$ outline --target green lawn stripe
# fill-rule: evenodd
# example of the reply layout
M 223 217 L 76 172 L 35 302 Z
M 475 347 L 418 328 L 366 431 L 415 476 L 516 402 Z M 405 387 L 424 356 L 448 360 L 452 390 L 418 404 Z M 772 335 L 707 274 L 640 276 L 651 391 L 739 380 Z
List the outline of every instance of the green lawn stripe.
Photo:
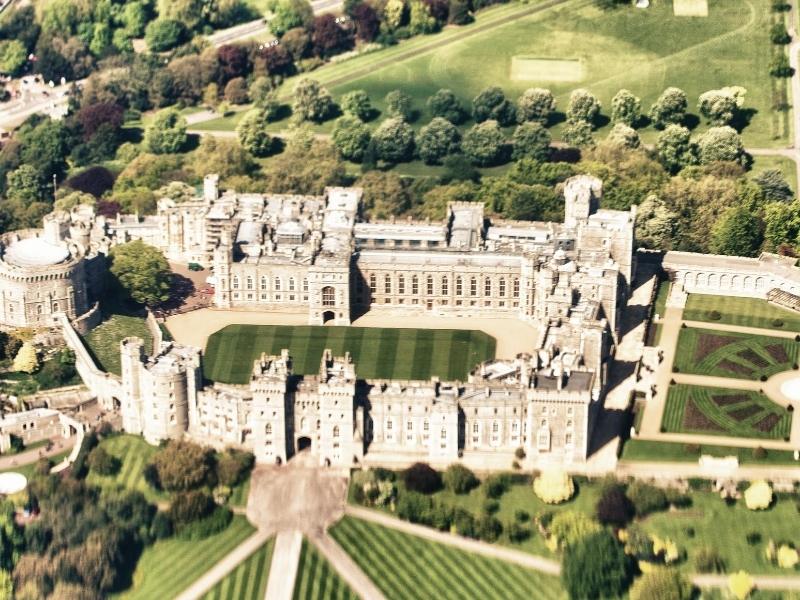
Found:
M 411 361 L 411 378 L 417 380 L 428 379 L 430 376 L 431 366 L 431 362 L 433 354 L 433 342 L 434 336 L 431 330 L 418 329 L 415 340 L 416 344 L 414 349 L 413 360 Z
M 356 365 L 358 376 L 364 377 L 361 372 L 366 372 L 376 373 L 376 366 L 378 361 L 383 329 L 373 328 L 364 328 L 361 338 L 359 361 Z
M 395 379 L 405 380 L 412 379 L 414 360 L 415 348 L 417 344 L 417 338 L 419 334 L 420 330 L 404 330 L 399 336 L 395 352 L 393 373 L 392 377 Z
M 347 347 L 352 357 L 354 362 L 357 366 L 361 363 L 362 349 L 362 345 L 366 329 L 367 328 L 353 327 L 348 329 L 348 338 Z
M 381 343 L 379 349 L 375 370 L 373 373 L 364 373 L 363 378 L 371 378 L 390 379 L 394 377 L 396 350 L 400 334 L 399 330 L 395 329 L 383 329 Z

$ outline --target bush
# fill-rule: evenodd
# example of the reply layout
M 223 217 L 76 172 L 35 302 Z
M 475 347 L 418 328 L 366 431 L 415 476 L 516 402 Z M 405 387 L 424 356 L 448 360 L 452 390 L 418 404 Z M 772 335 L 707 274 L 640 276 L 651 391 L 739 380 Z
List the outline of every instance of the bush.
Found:
M 722 316 L 720 312 L 715 310 L 713 310 L 708 313 L 708 316 L 709 320 L 718 321 L 720 320 Z
M 151 524 L 150 531 L 150 535 L 152 539 L 159 540 L 167 538 L 171 536 L 173 532 L 173 525 L 167 513 L 163 511 L 156 512 L 156 514 Z
M 784 321 L 776 318 L 777 319 L 772 320 L 772 323 L 773 327 L 779 328 L 784 326 Z
M 179 531 L 186 525 L 190 523 L 204 518 L 210 515 L 214 510 L 215 505 L 213 499 L 207 492 L 200 490 L 192 490 L 174 494 L 168 513 L 171 520 L 174 524 L 177 531 Z
M 753 458 L 757 460 L 761 460 L 766 459 L 768 454 L 767 450 L 760 446 L 753 449 L 752 454 Z
M 498 519 L 488 514 L 480 517 L 476 520 L 476 528 L 479 539 L 491 543 L 496 541 L 502 533 L 502 525 Z
M 143 470 L 143 477 L 149 486 L 155 490 L 160 491 L 163 489 L 160 480 L 157 467 L 152 463 L 148 463 Z
M 510 484 L 508 476 L 504 474 L 497 474 L 487 477 L 484 481 L 483 486 L 485 495 L 489 498 L 499 499 L 508 489 Z
M 217 506 L 210 515 L 186 525 L 178 531 L 178 535 L 181 539 L 192 540 L 198 540 L 203 539 L 220 532 L 227 528 L 233 517 L 233 513 L 229 508 L 221 506 Z
M 625 494 L 621 486 L 615 485 L 608 487 L 603 493 L 596 506 L 596 515 L 598 520 L 603 524 L 621 527 L 628 523 L 633 517 L 635 513 L 635 509 L 631 501 Z
M 104 476 L 110 476 L 115 474 L 119 471 L 120 465 L 120 460 L 116 457 L 108 453 L 101 445 L 91 450 L 88 456 L 88 464 L 91 471 Z
M 755 531 L 751 531 L 746 534 L 746 538 L 747 544 L 753 546 L 759 544 L 761 541 L 762 537 L 760 533 Z
M 170 19 L 159 19 L 149 23 L 145 32 L 145 40 L 150 51 L 155 52 L 159 52 L 168 50 L 184 42 L 188 37 L 188 30 L 182 22 Z
M 745 503 L 748 509 L 753 510 L 763 510 L 769 507 L 773 499 L 773 494 L 771 486 L 765 480 L 759 480 L 754 482 L 744 493 Z
M 725 562 L 714 547 L 703 547 L 698 549 L 695 555 L 694 562 L 695 569 L 700 573 L 721 573 L 725 572 Z
M 702 447 L 698 444 L 684 444 L 684 452 L 688 454 L 695 455 L 699 455 Z
M 630 600 L 690 600 L 693 596 L 693 585 L 680 573 L 674 569 L 659 568 L 650 572 L 646 572 L 634 584 L 631 588 L 629 596 Z
M 664 490 L 655 486 L 636 480 L 629 485 L 627 489 L 626 494 L 633 504 L 637 515 L 641 517 L 657 511 L 665 510 L 668 506 L 667 496 Z
M 456 508 L 453 512 L 451 529 L 459 535 L 467 537 L 476 537 L 477 535 L 475 519 L 471 513 L 462 508 Z
M 405 492 L 399 496 L 397 504 L 397 516 L 414 523 L 423 523 L 432 507 L 432 500 L 428 497 L 422 494 L 415 492 Z
M 500 507 L 499 501 L 492 499 L 486 499 L 483 504 L 483 511 L 487 514 L 491 515 L 495 514 L 499 511 Z
M 506 525 L 505 529 L 508 539 L 513 543 L 521 543 L 530 537 L 531 533 L 530 529 L 521 525 L 517 521 L 512 521 Z
M 518 460 L 522 460 L 526 458 L 526 454 L 524 448 L 522 447 L 518 447 L 515 451 L 515 458 Z
M 466 467 L 460 464 L 451 464 L 445 471 L 443 475 L 444 486 L 450 491 L 456 494 L 466 494 L 478 485 L 479 481 L 472 471 Z
M 575 487 L 572 479 L 568 474 L 563 471 L 557 470 L 547 470 L 534 480 L 533 486 L 535 494 L 544 502 L 548 504 L 558 504 L 568 500 L 575 494 Z
M 752 577 L 742 569 L 736 573 L 730 575 L 728 584 L 728 588 L 732 595 L 739 600 L 745 600 L 751 593 L 755 586 Z
M 407 489 L 411 491 L 426 494 L 431 494 L 442 489 L 442 478 L 438 472 L 425 463 L 415 463 L 403 472 L 404 483 Z
M 604 598 L 621 596 L 629 585 L 633 571 L 630 558 L 625 554 L 621 545 L 607 531 L 600 531 L 585 538 L 567 550 L 562 567 L 562 579 L 571 599 Z

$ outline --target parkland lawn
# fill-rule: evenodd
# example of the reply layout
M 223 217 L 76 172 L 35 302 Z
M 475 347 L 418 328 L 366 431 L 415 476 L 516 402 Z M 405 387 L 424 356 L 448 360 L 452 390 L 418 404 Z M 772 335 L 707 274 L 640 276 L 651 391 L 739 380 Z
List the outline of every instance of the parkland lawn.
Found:
M 475 23 L 429 36 L 417 36 L 398 45 L 314 70 L 311 76 L 330 88 L 336 98 L 353 89 L 364 89 L 380 111 L 384 109 L 383 97 L 391 90 L 401 89 L 410 95 L 419 114 L 415 127 L 430 121 L 425 100 L 441 88 L 451 88 L 465 104 L 487 86 L 499 85 L 513 100 L 529 87 L 546 87 L 555 93 L 560 111 L 565 109 L 572 89 L 587 88 L 601 100 L 604 114 L 609 114 L 613 95 L 625 87 L 641 98 L 644 113 L 667 86 L 683 88 L 689 98 L 689 111 L 696 113 L 697 98 L 705 91 L 735 84 L 747 89 L 744 114 L 737 125 L 742 131 L 746 147 L 784 146 L 791 138 L 790 113 L 772 110 L 775 104 L 786 100 L 786 81 L 769 77 L 769 62 L 778 49 L 770 43 L 769 30 L 774 21 L 785 18 L 770 11 L 771 0 L 709 0 L 708 18 L 675 17 L 671 0 L 656 0 L 645 10 L 627 6 L 604 12 L 585 0 L 571 0 L 538 12 L 535 6 L 514 2 L 477 13 Z M 513 58 L 577 61 L 583 74 L 572 81 L 549 81 L 534 68 L 523 81 L 512 77 Z M 234 128 L 234 118 L 203 124 L 202 129 Z M 649 125 L 640 131 L 645 142 L 654 142 L 657 131 Z M 300 76 L 287 80 L 280 92 L 287 99 Z M 708 126 L 693 114 L 688 124 L 700 131 Z M 553 136 L 558 140 L 563 123 L 556 123 Z M 330 122 L 319 127 L 320 132 L 330 130 Z M 275 129 L 286 129 L 286 123 L 276 123 Z M 601 137 L 610 125 L 601 123 Z
M 358 596 L 352 591 L 332 567 L 308 541 L 304 538 L 300 555 L 293 597 L 296 600 L 358 600 Z
M 792 331 L 800 331 L 800 314 L 772 305 L 768 301 L 760 299 L 717 295 L 691 294 L 688 298 L 683 314 L 683 320 L 714 322 L 742 326 Z M 720 314 L 720 319 L 714 319 L 713 311 Z M 779 321 L 784 324 L 778 326 Z
M 174 598 L 210 569 L 256 531 L 243 516 L 234 516 L 232 522 L 224 531 L 201 540 L 184 540 L 177 538 L 172 538 L 158 542 L 146 548 L 139 560 L 133 575 L 133 586 L 129 589 L 116 597 L 126 600 L 146 600 Z
M 508 598 L 523 598 L 531 600 L 554 600 L 564 598 L 560 582 L 557 578 L 502 561 L 484 557 L 351 517 L 346 516 L 329 530 L 334 538 L 384 594 L 388 600 L 414 600 L 421 598 L 454 599 L 475 598 L 504 600 Z
M 274 540 L 270 540 L 255 551 L 203 596 L 203 600 L 263 600 L 266 592 L 274 544 Z
M 494 358 L 496 342 L 494 338 L 482 332 L 473 330 L 444 330 L 310 326 L 229 325 L 209 337 L 204 357 L 204 372 L 210 380 L 226 383 L 244 384 L 249 380 L 255 360 L 263 353 L 278 355 L 284 347 L 289 349 L 295 375 L 318 374 L 323 351 L 328 348 L 338 357 L 349 351 L 353 359 L 357 376 L 363 379 L 427 380 L 434 375 L 444 380 L 465 380 L 468 373 L 480 362 Z

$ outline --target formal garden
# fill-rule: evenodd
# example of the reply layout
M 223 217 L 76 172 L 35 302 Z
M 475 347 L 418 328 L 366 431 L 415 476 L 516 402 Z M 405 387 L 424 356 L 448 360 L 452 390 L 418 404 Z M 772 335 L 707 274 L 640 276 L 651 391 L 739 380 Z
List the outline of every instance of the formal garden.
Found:
M 620 458 L 625 461 L 662 462 L 681 462 L 696 463 L 701 456 L 705 455 L 720 458 L 735 456 L 741 465 L 798 465 L 798 461 L 794 457 L 794 452 L 789 450 L 768 450 L 760 447 L 752 448 L 733 447 L 707 444 L 668 442 L 653 440 L 645 440 L 633 438 L 625 441 Z
M 699 433 L 703 434 L 781 440 L 788 441 L 790 433 L 793 414 L 785 408 L 776 404 L 760 392 L 733 389 L 715 388 L 677 384 L 670 386 L 664 411 L 661 428 L 663 432 L 674 433 Z
M 337 600 L 357 600 L 358 596 L 352 591 L 330 564 L 307 539 L 303 539 L 297 574 L 295 581 L 294 598 L 298 600 L 320 600 L 324 599 Z M 263 598 L 263 594 L 258 599 Z
M 800 314 L 774 305 L 762 299 L 720 295 L 689 294 L 682 318 L 689 321 L 713 322 L 738 326 L 794 331 L 800 331 Z
M 765 381 L 769 377 L 783 371 L 796 369 L 799 343 L 793 339 L 739 333 L 735 332 L 688 328 L 682 328 L 678 341 L 673 372 L 680 373 Z

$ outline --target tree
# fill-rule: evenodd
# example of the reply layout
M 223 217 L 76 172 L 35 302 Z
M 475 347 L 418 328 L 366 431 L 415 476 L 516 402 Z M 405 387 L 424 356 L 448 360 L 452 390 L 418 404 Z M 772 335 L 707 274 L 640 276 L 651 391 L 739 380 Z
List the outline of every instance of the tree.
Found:
M 23 43 L 17 39 L 0 41 L 0 72 L 14 77 L 19 75 L 26 64 L 28 55 L 27 49 Z
M 27 341 L 22 344 L 13 361 L 12 367 L 13 371 L 19 372 L 32 373 L 38 369 L 39 363 L 38 353 L 32 342 Z
M 59 178 L 64 174 L 67 165 L 66 160 L 71 148 L 73 137 L 71 132 L 62 121 L 55 121 L 48 118 L 40 121 L 32 127 L 25 123 L 18 131 L 17 136 L 22 145 L 20 156 L 22 164 L 30 165 L 38 169 L 41 175 L 49 179 L 55 173 Z
M 246 175 L 254 170 L 254 165 L 252 158 L 238 142 L 234 139 L 219 138 L 211 135 L 205 135 L 201 140 L 199 146 L 190 156 L 191 160 L 189 164 L 194 173 L 199 177 L 212 172 L 216 173 L 223 179 L 239 175 Z
M 256 62 L 256 70 L 260 69 L 262 65 L 268 75 L 275 78 L 293 74 L 295 69 L 293 56 L 287 48 L 281 45 L 271 46 L 264 49 L 258 56 Z
M 606 487 L 596 505 L 596 515 L 599 522 L 606 525 L 612 525 L 616 527 L 622 527 L 628 523 L 633 517 L 635 513 L 635 508 L 624 492 L 623 488 L 618 485 L 614 484 Z
M 521 123 L 516 129 L 512 137 L 512 143 L 513 149 L 512 158 L 516 160 L 523 158 L 531 158 L 537 160 L 544 161 L 548 160 L 550 153 L 551 136 L 548 130 L 538 121 Z
M 378 158 L 391 163 L 403 162 L 411 159 L 414 149 L 414 133 L 412 128 L 400 117 L 385 119 L 373 134 L 373 140 Z
M 447 467 L 443 475 L 444 486 L 451 492 L 457 494 L 466 494 L 478 485 L 479 481 L 472 471 L 466 467 L 458 463 L 454 463 Z
M 102 125 L 110 125 L 114 130 L 118 130 L 122 126 L 124 119 L 124 110 L 122 106 L 112 102 L 100 102 L 98 103 L 83 105 L 78 112 L 75 119 L 80 123 L 83 133 L 84 139 L 91 139 Z
M 176 529 L 180 530 L 186 525 L 193 522 L 208 516 L 214 511 L 215 505 L 213 498 L 206 492 L 202 490 L 183 490 L 174 495 L 170 504 L 169 513 L 170 518 L 175 525 Z
M 778 45 L 788 45 L 791 41 L 791 36 L 788 32 L 784 23 L 782 21 L 773 24 L 770 30 L 770 38 L 773 44 Z
M 726 90 L 712 90 L 702 94 L 699 98 L 698 108 L 701 114 L 712 124 L 716 126 L 725 125 L 729 125 L 735 117 L 739 108 L 736 98 Z
M 642 517 L 646 516 L 654 512 L 665 510 L 669 505 L 665 491 L 658 487 L 646 483 L 637 479 L 630 483 L 626 491 L 626 494 L 633 504 L 635 508 L 637 516 Z
M 115 474 L 120 468 L 120 462 L 118 458 L 108 453 L 103 446 L 97 446 L 89 452 L 88 460 L 88 464 L 91 471 L 103 476 L 110 476 Z
M 688 99 L 684 91 L 678 88 L 672 87 L 665 89 L 650 109 L 649 116 L 654 126 L 658 128 L 663 128 L 670 124 L 681 124 L 685 118 L 688 105 Z
M 586 89 L 576 89 L 571 93 L 566 113 L 568 121 L 583 121 L 593 125 L 595 120 L 600 115 L 601 105 L 598 99 Z
M 720 127 L 712 127 L 699 137 L 697 144 L 698 148 L 698 155 L 700 164 L 707 164 L 718 161 L 730 161 L 744 164 L 747 159 L 740 135 L 732 127 L 724 126 Z
M 621 148 L 634 149 L 639 147 L 640 143 L 640 139 L 638 134 L 635 129 L 621 122 L 616 122 L 609 134 L 606 140 L 610 143 Z
M 387 0 L 383 8 L 383 25 L 389 32 L 396 30 L 402 24 L 404 16 L 406 12 L 406 3 L 402 0 Z
M 755 587 L 753 579 L 747 572 L 741 570 L 730 575 L 728 583 L 728 588 L 732 595 L 738 600 L 744 600 L 748 597 Z
M 438 164 L 446 155 L 457 153 L 460 147 L 461 136 L 456 126 L 446 119 L 439 117 L 434 117 L 429 124 L 421 128 L 417 140 L 417 146 L 419 155 L 426 164 Z
M 364 153 L 371 140 L 371 133 L 368 127 L 360 120 L 354 116 L 347 114 L 336 120 L 332 133 L 332 138 L 334 145 L 345 159 L 355 162 L 359 162 L 363 159 Z
M 161 252 L 154 247 L 146 244 L 140 240 L 130 242 L 113 247 L 110 253 L 111 264 L 110 272 L 127 292 L 134 301 L 151 306 L 157 305 L 169 299 L 171 272 L 169 265 Z
M 757 480 L 749 486 L 744 495 L 747 508 L 751 510 L 763 510 L 767 508 L 771 505 L 773 498 L 773 494 L 771 486 L 764 480 Z
M 498 122 L 494 120 L 489 120 L 474 125 L 464 136 L 462 143 L 462 149 L 465 155 L 470 158 L 473 163 L 479 166 L 489 166 L 500 164 L 506 160 L 508 155 L 508 148 L 505 137 Z
M 668 124 L 658 136 L 656 146 L 658 157 L 663 166 L 671 173 L 676 173 L 685 167 L 697 163 L 696 147 L 692 142 L 690 138 L 690 131 L 686 127 L 676 124 Z
M 630 583 L 632 571 L 630 560 L 619 543 L 607 531 L 601 531 L 584 538 L 573 547 L 567 548 L 562 567 L 562 579 L 571 599 L 579 600 L 622 596 Z
M 11 574 L 8 570 L 0 570 L 0 600 L 12 600 L 14 596 L 13 581 Z
M 313 24 L 311 39 L 314 53 L 318 56 L 325 58 L 352 47 L 352 39 L 347 30 L 340 26 L 337 17 L 330 13 L 326 13 L 315 17 Z
M 557 513 L 553 518 L 549 527 L 549 533 L 556 541 L 559 548 L 563 549 L 572 547 L 576 545 L 585 538 L 603 530 L 599 524 L 584 513 L 571 510 L 564 510 Z
M 296 27 L 287 31 L 282 37 L 280 46 L 286 49 L 294 61 L 298 61 L 308 56 L 311 48 L 311 38 L 308 32 L 302 27 Z
M 529 121 L 534 121 L 542 124 L 546 124 L 550 116 L 556 110 L 556 101 L 551 91 L 543 88 L 529 88 L 517 99 L 517 120 L 521 123 Z
M 629 593 L 630 600 L 692 600 L 694 591 L 692 584 L 676 569 L 659 568 L 643 574 L 632 586 Z
M 572 478 L 565 472 L 560 470 L 551 469 L 542 472 L 534 481 L 533 486 L 535 494 L 544 502 L 548 504 L 559 504 L 568 500 L 574 495 L 575 489 Z
M 380 19 L 374 8 L 368 2 L 360 2 L 351 10 L 350 14 L 356 25 L 356 34 L 359 39 L 368 43 L 374 41 L 380 31 Z
M 709 247 L 712 253 L 739 256 L 756 256 L 762 241 L 761 224 L 757 216 L 752 213 L 748 208 L 741 206 L 728 208 L 717 221 L 711 231 Z
M 302 121 L 307 121 L 322 122 L 334 115 L 336 106 L 329 91 L 320 85 L 316 80 L 308 79 L 301 79 L 295 87 L 294 94 L 293 113 Z
M 431 13 L 429 6 L 421 0 L 412 0 L 409 2 L 410 12 L 409 23 L 408 28 L 411 33 L 415 35 L 433 33 L 439 29 L 439 24 L 436 19 Z
M 563 141 L 574 147 L 590 147 L 595 145 L 595 141 L 592 132 L 592 125 L 586 121 L 581 120 L 569 121 L 562 131 Z
M 630 127 L 635 127 L 641 116 L 641 100 L 627 89 L 620 89 L 615 95 L 612 100 L 612 110 L 611 119 L 613 123 L 622 123 Z
M 181 22 L 176 20 L 160 18 L 148 24 L 145 31 L 145 41 L 149 50 L 153 52 L 160 52 L 169 50 L 183 43 L 187 40 L 189 34 L 185 25 Z
M 234 105 L 245 104 L 248 100 L 247 84 L 245 79 L 242 77 L 237 77 L 229 80 L 224 89 L 224 97 L 226 101 Z
M 474 20 L 471 10 L 470 2 L 467 0 L 449 0 L 448 15 L 449 23 L 456 25 L 465 25 L 470 23 Z
M 369 96 L 364 90 L 354 90 L 347 93 L 341 98 L 340 105 L 343 112 L 353 116 L 365 122 L 371 118 L 374 112 Z
M 361 176 L 358 182 L 363 191 L 362 202 L 370 218 L 377 219 L 385 219 L 395 215 L 401 214 L 409 208 L 411 200 L 408 191 L 405 187 L 401 178 L 395 172 L 370 171 Z
M 7 187 L 6 194 L 8 198 L 19 201 L 26 204 L 39 201 L 43 201 L 52 197 L 53 191 L 51 185 L 42 176 L 39 170 L 28 164 L 24 164 L 7 174 Z
M 156 468 L 161 486 L 167 491 L 185 491 L 197 488 L 205 484 L 211 467 L 212 451 L 194 443 L 183 440 L 172 440 L 155 455 L 152 461 Z
M 782 52 L 780 52 L 770 61 L 769 72 L 772 77 L 777 78 L 788 78 L 794 76 L 794 68 L 791 67 L 788 57 Z
M 516 107 L 505 96 L 501 88 L 493 86 L 485 89 L 481 92 L 473 99 L 472 104 L 473 108 L 472 113 L 476 122 L 480 123 L 489 120 L 494 120 L 502 126 L 506 126 L 510 125 L 516 121 Z
M 599 8 L 603 10 L 612 10 L 617 8 L 623 4 L 630 4 L 629 0 L 594 0 L 595 5 Z
M 440 89 L 432 96 L 428 98 L 427 104 L 431 114 L 435 117 L 440 117 L 446 119 L 452 123 L 457 125 L 461 123 L 465 120 L 467 115 L 463 106 L 456 95 L 450 89 Z
M 765 250 L 774 251 L 784 244 L 796 246 L 800 232 L 800 203 L 794 201 L 790 204 L 783 202 L 771 202 L 764 205 L 764 213 L 763 218 L 765 226 L 764 230 Z
M 428 464 L 419 462 L 413 464 L 403 472 L 403 479 L 407 490 L 424 494 L 431 494 L 442 488 L 442 479 L 439 473 L 432 468 Z
M 777 169 L 767 169 L 757 174 L 752 180 L 758 185 L 764 195 L 765 199 L 769 201 L 786 202 L 794 199 L 794 193 L 785 178 L 781 170 Z
M 400 90 L 393 90 L 386 94 L 384 101 L 386 105 L 386 114 L 390 117 L 399 117 L 406 121 L 410 121 L 413 115 L 412 101 L 409 95 Z
M 150 125 L 146 127 L 144 139 L 145 145 L 149 151 L 155 154 L 177 153 L 183 148 L 187 140 L 187 126 L 185 118 L 175 109 L 166 109 L 157 113 Z
M 309 28 L 313 21 L 313 10 L 310 4 L 307 0 L 275 0 L 270 7 L 272 13 L 272 17 L 269 22 L 270 31 L 278 37 L 281 37 L 284 33 L 293 28 L 300 27 Z
M 244 480 L 247 473 L 252 469 L 254 462 L 254 457 L 253 453 L 232 449 L 228 449 L 217 458 L 216 465 L 216 472 L 218 483 L 225 486 L 232 487 L 238 484 Z
M 230 80 L 247 76 L 251 70 L 251 65 L 249 56 L 246 48 L 242 45 L 226 44 L 219 47 L 216 52 L 216 56 L 218 80 L 217 82 L 220 86 L 224 86 Z
M 261 158 L 268 156 L 275 150 L 276 146 L 275 140 L 267 133 L 267 126 L 270 120 L 268 111 L 262 109 L 256 108 L 247 112 L 238 125 L 236 130 L 239 142 L 243 148 L 249 152 L 254 156 Z

